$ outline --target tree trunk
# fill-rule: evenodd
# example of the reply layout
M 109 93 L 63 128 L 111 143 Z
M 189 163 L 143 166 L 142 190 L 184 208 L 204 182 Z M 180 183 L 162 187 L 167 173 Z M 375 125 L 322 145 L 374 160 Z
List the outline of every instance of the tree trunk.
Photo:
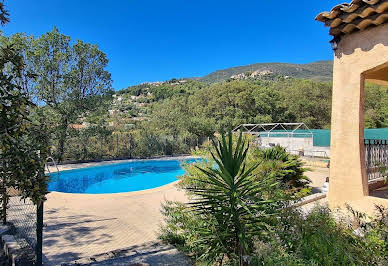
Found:
M 81 159 L 85 160 L 87 159 L 88 151 L 88 147 L 87 149 L 88 140 L 87 142 L 82 144 L 83 147 L 82 148 L 83 158 Z
M 64 152 L 64 148 L 66 140 L 67 130 L 68 124 L 67 120 L 64 120 L 61 125 L 60 128 L 60 133 L 58 147 L 58 159 L 57 157 L 58 163 L 61 163 L 63 159 Z
M 132 159 L 132 155 L 134 147 L 134 141 L 132 133 L 131 133 L 129 137 L 129 158 Z
M 6 189 L 5 181 L 4 179 L 5 177 L 3 176 L 1 191 L 2 193 L 2 219 L 3 225 L 6 225 L 7 221 L 7 203 L 8 199 Z

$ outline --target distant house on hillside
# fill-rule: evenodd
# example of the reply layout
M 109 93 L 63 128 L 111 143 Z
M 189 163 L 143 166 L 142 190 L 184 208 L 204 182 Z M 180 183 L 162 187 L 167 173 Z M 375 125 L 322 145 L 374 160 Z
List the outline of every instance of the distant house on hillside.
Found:
M 83 129 L 88 127 L 89 125 L 85 123 L 81 124 L 69 124 L 68 128 L 70 128 L 78 130 Z

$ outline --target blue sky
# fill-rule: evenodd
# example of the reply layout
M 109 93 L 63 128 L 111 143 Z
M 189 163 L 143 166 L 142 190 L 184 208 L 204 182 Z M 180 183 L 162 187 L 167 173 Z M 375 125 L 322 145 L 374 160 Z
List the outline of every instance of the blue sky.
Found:
M 328 10 L 343 1 L 323 0 L 316 1 L 306 0 L 295 1 L 285 0 L 272 1 L 250 0 L 231 1 L 227 0 L 109 0 L 4 0 L 11 15 L 11 22 L 2 29 L 6 35 L 23 32 L 37 36 L 49 31 L 55 26 L 63 33 L 77 39 L 96 44 L 106 53 L 110 61 L 108 69 L 112 74 L 115 90 L 146 81 L 157 81 L 183 77 L 202 76 L 219 69 L 261 62 L 281 62 L 306 63 L 318 60 L 332 60 L 332 53 L 329 43 L 328 29 L 313 19 L 319 12 Z

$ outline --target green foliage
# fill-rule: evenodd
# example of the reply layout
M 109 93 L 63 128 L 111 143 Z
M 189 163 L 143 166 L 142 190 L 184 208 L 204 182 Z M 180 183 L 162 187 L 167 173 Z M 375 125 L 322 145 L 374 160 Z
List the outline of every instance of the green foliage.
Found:
M 283 105 L 285 109 L 286 117 L 292 117 L 293 122 L 303 122 L 310 128 L 318 129 L 330 127 L 331 111 L 331 105 L 332 89 L 330 83 L 322 82 L 317 82 L 309 80 L 294 80 L 288 79 L 283 82 L 275 83 L 273 84 L 273 88 L 279 90 L 282 96 Z
M 366 93 L 365 101 L 365 128 L 381 128 L 388 127 L 388 88 L 380 86 L 370 84 L 366 84 L 365 89 L 365 95 Z
M 174 96 L 170 99 L 163 101 L 153 108 L 154 112 L 150 115 L 152 120 L 160 109 L 179 114 L 183 108 L 182 118 L 187 121 L 186 115 L 196 121 L 204 121 L 204 126 L 208 125 L 208 129 L 203 131 L 215 130 L 220 131 L 230 128 L 233 128 L 242 123 L 261 123 L 278 121 L 287 122 L 304 122 L 310 127 L 318 128 L 327 127 L 330 123 L 331 93 L 331 88 L 330 84 L 310 81 L 305 81 L 290 79 L 285 80 L 271 81 L 264 81 L 260 80 L 256 81 L 248 80 L 219 83 L 208 86 L 196 91 L 191 95 L 187 95 L 183 97 Z M 159 123 L 159 128 L 169 128 L 169 124 Z M 191 131 L 189 123 L 183 125 L 185 130 Z M 174 107 L 170 102 L 177 102 Z M 176 107 L 180 105 L 179 109 Z
M 154 101 L 158 101 L 176 96 L 185 95 L 189 95 L 203 88 L 205 85 L 197 81 L 191 80 L 173 80 L 171 81 L 158 86 L 150 86 L 149 91 L 153 96 Z
M 278 174 L 286 188 L 291 189 L 300 189 L 305 187 L 311 182 L 304 174 L 307 169 L 303 168 L 303 163 L 298 156 L 293 155 L 287 152 L 285 148 L 278 146 L 264 150 L 258 151 L 258 156 L 261 157 L 264 162 L 269 163 L 273 166 L 277 161 L 277 167 L 272 168 L 278 168 Z
M 69 125 L 76 122 L 78 119 L 86 114 L 94 111 L 100 107 L 105 98 L 110 96 L 111 80 L 110 73 L 105 70 L 108 62 L 105 54 L 99 50 L 97 46 L 79 41 L 71 45 L 71 37 L 61 34 L 55 26 L 52 31 L 45 34 L 37 38 L 20 34 L 13 35 L 9 38 L 3 38 L 1 42 L 14 44 L 19 49 L 19 53 L 23 56 L 25 63 L 24 69 L 32 72 L 37 76 L 33 79 L 27 77 L 22 81 L 25 86 L 24 90 L 29 93 L 29 97 L 41 105 L 44 103 L 44 107 L 51 110 L 45 113 L 52 113 L 55 117 L 56 123 L 53 137 L 57 142 L 57 158 L 60 162 L 63 156 L 67 138 Z
M 264 243 L 265 249 L 262 242 L 257 249 L 255 259 L 258 264 L 268 262 L 268 258 L 271 260 L 277 260 L 280 265 L 384 265 L 388 262 L 386 241 L 388 224 L 386 220 L 386 210 L 381 212 L 382 216 L 372 219 L 364 224 L 363 229 L 359 226 L 355 228 L 352 223 L 335 219 L 329 209 L 322 207 L 318 207 L 307 215 L 296 210 L 287 210 L 280 216 L 279 223 L 273 232 L 272 241 Z M 360 234 L 360 229 L 362 229 L 362 234 Z M 358 232 L 356 235 L 356 228 Z
M 311 193 L 311 189 L 309 186 L 310 180 L 303 174 L 309 169 L 303 168 L 303 163 L 298 157 L 287 152 L 281 147 L 276 147 L 265 150 L 259 150 L 256 146 L 251 146 L 247 153 L 246 160 L 246 164 L 248 168 L 259 163 L 258 167 L 252 172 L 255 182 L 267 183 L 268 185 L 263 184 L 262 189 L 262 193 L 268 199 L 279 199 L 288 200 L 292 199 L 296 200 Z M 203 160 L 194 164 L 183 165 L 186 173 L 180 177 L 181 182 L 177 185 L 181 188 L 190 187 L 201 187 L 204 185 L 196 180 L 205 178 L 202 172 L 198 170 L 197 166 L 204 168 L 212 167 L 215 163 L 210 153 L 211 147 L 206 143 L 202 147 L 191 154 L 203 158 Z M 245 139 L 249 142 L 254 141 L 254 137 L 248 135 Z M 271 183 L 277 183 L 277 186 L 273 187 L 270 186 Z M 237 144 L 235 140 L 233 146 Z
M 179 84 L 168 82 L 157 85 L 150 85 L 140 94 L 153 99 L 143 112 L 152 120 L 158 121 L 162 109 L 166 118 L 161 121 L 155 129 L 168 130 L 171 125 L 170 121 L 176 119 L 184 122 L 179 127 L 178 134 L 194 134 L 203 137 L 208 137 L 211 132 L 233 128 L 242 123 L 289 122 L 304 122 L 308 127 L 317 129 L 330 127 L 331 115 L 331 83 L 289 78 L 281 78 L 273 80 L 254 79 L 236 80 L 209 85 L 204 84 L 200 87 L 196 85 L 197 81 L 189 81 Z M 385 112 L 385 102 L 388 91 L 383 87 L 367 85 L 366 90 L 366 127 L 384 127 Z M 180 86 L 184 86 L 183 94 L 179 91 Z M 197 128 L 191 125 L 200 125 L 199 133 Z M 152 95 L 153 92 L 160 96 Z M 156 104 L 151 103 L 156 100 Z
M 375 205 L 376 212 L 374 217 L 369 217 L 365 214 L 357 211 L 353 209 L 349 206 L 347 206 L 348 211 L 352 214 L 353 220 L 351 228 L 356 230 L 357 234 L 365 239 L 365 245 L 369 252 L 375 256 L 374 264 L 383 265 L 388 264 L 388 209 L 383 206 Z
M 254 238 L 252 252 L 248 258 L 250 265 L 360 265 L 386 265 L 388 261 L 388 224 L 387 220 L 388 214 L 386 209 L 378 207 L 379 214 L 374 218 L 368 218 L 364 215 L 353 211 L 355 221 L 337 220 L 327 207 L 317 207 L 307 215 L 294 209 L 286 209 L 278 215 L 278 222 L 267 232 L 268 236 L 264 238 Z M 190 208 L 184 204 L 180 203 L 167 202 L 163 207 L 163 212 L 166 224 L 162 231 L 162 239 L 169 242 L 188 254 L 195 260 L 199 262 L 211 252 L 211 245 L 201 240 L 202 234 L 206 227 L 213 226 L 214 221 L 206 220 L 192 212 Z M 228 260 L 217 260 L 222 265 L 233 264 Z
M 264 238 L 254 238 L 252 252 L 248 257 L 249 265 L 304 265 L 308 266 L 319 265 L 388 265 L 388 231 L 387 210 L 378 206 L 379 215 L 374 218 L 368 218 L 364 215 L 353 211 L 355 221 L 336 219 L 327 207 L 316 207 L 311 213 L 306 214 L 294 209 L 286 209 L 279 214 L 277 223 L 272 226 L 270 231 L 266 231 L 268 235 Z M 212 251 L 210 244 L 206 244 L 201 240 L 202 234 L 206 227 L 213 226 L 213 222 L 195 214 L 189 207 L 181 203 L 167 202 L 163 207 L 163 212 L 166 224 L 162 230 L 162 239 L 174 245 L 187 254 L 191 255 L 192 259 L 198 262 Z M 218 260 L 219 265 L 233 265 L 229 259 Z
M 203 117 L 200 118 L 193 115 L 190 108 L 188 108 L 187 98 L 183 96 L 165 100 L 162 104 L 154 104 L 152 117 L 149 123 L 146 123 L 148 127 L 153 129 L 160 134 L 171 136 L 175 138 L 179 135 L 182 136 L 197 138 L 213 136 L 215 129 L 213 124 L 214 120 Z
M 357 246 L 353 239 L 352 232 L 347 230 L 343 225 L 335 223 L 336 222 L 327 209 L 319 209 L 310 215 L 305 219 L 294 214 L 292 221 L 286 220 L 284 226 L 287 226 L 294 234 L 290 234 L 284 231 L 283 232 L 279 232 L 280 238 L 289 243 L 289 247 L 291 250 L 298 251 L 305 261 L 311 261 L 321 265 L 334 265 L 338 264 L 345 265 L 355 264 L 358 258 L 354 257 L 359 252 L 355 250 L 348 251 L 353 248 L 356 250 Z
M 195 219 L 199 219 L 195 227 L 182 229 L 188 231 L 187 236 L 196 235 L 195 247 L 206 252 L 202 253 L 201 259 L 211 262 L 226 260 L 238 262 L 242 265 L 244 256 L 251 253 L 255 237 L 264 236 L 273 219 L 272 214 L 276 213 L 279 203 L 274 199 L 268 199 L 266 191 L 263 187 L 275 188 L 277 183 L 267 183 L 265 179 L 259 180 L 252 174 L 260 164 L 256 163 L 248 167 L 246 161 L 248 146 L 241 133 L 235 145 L 233 141 L 233 136 L 230 131 L 226 138 L 223 133 L 218 143 L 213 142 L 213 150 L 211 154 L 213 161 L 216 165 L 203 168 L 195 166 L 198 172 L 191 178 L 191 182 L 185 183 L 184 187 L 190 194 L 193 200 L 187 208 L 193 215 L 190 224 L 194 224 Z M 178 216 L 181 212 L 168 205 L 164 209 L 165 213 L 172 216 L 167 217 L 171 223 L 165 230 L 170 233 L 166 238 L 172 237 L 179 241 L 187 240 L 178 237 L 175 221 L 180 221 Z
M 43 121 L 35 120 L 32 116 L 31 109 L 35 106 L 23 92 L 23 87 L 21 87 L 19 81 L 25 78 L 24 65 L 23 59 L 17 52 L 13 46 L 5 46 L 0 48 L 0 139 L 0 174 L 2 183 L 1 185 L 3 192 L 3 217 L 7 200 L 5 189 L 9 187 L 14 187 L 20 191 L 22 197 L 31 199 L 34 204 L 40 204 L 45 198 L 47 191 L 47 179 L 44 172 L 44 167 L 49 151 L 49 141 L 46 134 L 39 132 L 45 128 Z
M 9 22 L 10 22 L 9 16 L 9 12 L 5 9 L 5 6 L 3 2 L 1 2 L 0 5 L 0 22 L 2 26 Z
M 85 161 L 99 159 L 113 159 L 136 158 L 147 158 L 177 154 L 186 154 L 190 153 L 190 149 L 196 141 L 187 137 L 183 137 L 179 136 L 175 139 L 157 134 L 146 127 L 119 131 L 114 131 L 109 127 L 98 125 L 90 125 L 89 127 L 80 129 L 68 129 L 67 141 L 63 157 L 65 161 Z
M 150 83 L 144 83 L 139 85 L 131 86 L 118 92 L 122 95 L 127 93 L 131 95 L 136 96 L 147 95 L 149 92 L 152 96 L 152 101 L 159 101 L 170 98 L 175 96 L 190 95 L 203 88 L 207 85 L 194 80 L 186 79 L 181 79 L 179 80 L 175 79 L 169 80 L 171 81 L 156 84 Z
M 136 86 L 131 86 L 125 89 L 123 89 L 118 92 L 119 95 L 126 94 L 132 95 L 135 96 L 139 96 L 148 92 L 148 89 L 150 85 L 147 83 L 142 83 L 144 84 L 134 85 Z
M 203 255 L 202 259 L 208 259 L 206 255 L 205 255 L 212 246 L 217 245 L 217 243 L 213 243 L 212 245 L 208 245 L 208 243 L 203 243 L 201 240 L 202 235 L 207 233 L 206 230 L 210 223 L 213 227 L 213 221 L 203 219 L 203 216 L 197 216 L 186 204 L 168 201 L 162 206 L 162 213 L 165 219 L 165 226 L 161 227 L 160 235 L 161 239 L 177 247 L 193 257 L 193 259 L 199 259 L 200 256 Z

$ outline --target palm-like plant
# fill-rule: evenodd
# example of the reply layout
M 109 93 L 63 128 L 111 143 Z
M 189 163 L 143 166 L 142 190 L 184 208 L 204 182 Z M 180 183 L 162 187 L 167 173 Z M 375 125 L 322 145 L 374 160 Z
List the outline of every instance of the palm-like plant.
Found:
M 308 185 L 311 181 L 304 174 L 308 169 L 303 168 L 303 163 L 297 156 L 293 155 L 286 151 L 286 149 L 280 146 L 275 146 L 275 147 L 262 151 L 262 157 L 263 161 L 268 162 L 279 162 L 280 164 L 279 166 L 280 170 L 278 173 L 281 177 L 282 183 L 286 185 L 288 188 L 295 189 L 302 188 Z
M 249 254 L 252 248 L 253 238 L 259 235 L 262 228 L 266 228 L 270 215 L 276 209 L 274 201 L 266 200 L 262 194 L 262 182 L 255 180 L 252 174 L 259 164 L 257 163 L 247 169 L 245 162 L 249 146 L 240 134 L 236 144 L 233 143 L 233 135 L 230 131 L 226 138 L 224 133 L 217 142 L 213 142 L 214 150 L 211 154 L 216 166 L 204 169 L 197 167 L 204 174 L 203 178 L 199 178 L 195 180 L 204 185 L 200 186 L 185 188 L 195 196 L 195 201 L 191 203 L 194 211 L 208 221 L 208 226 L 202 233 L 202 241 L 204 245 L 208 245 L 208 256 L 213 257 L 222 254 L 227 256 L 229 260 L 237 260 L 240 265 L 244 264 L 244 256 Z

